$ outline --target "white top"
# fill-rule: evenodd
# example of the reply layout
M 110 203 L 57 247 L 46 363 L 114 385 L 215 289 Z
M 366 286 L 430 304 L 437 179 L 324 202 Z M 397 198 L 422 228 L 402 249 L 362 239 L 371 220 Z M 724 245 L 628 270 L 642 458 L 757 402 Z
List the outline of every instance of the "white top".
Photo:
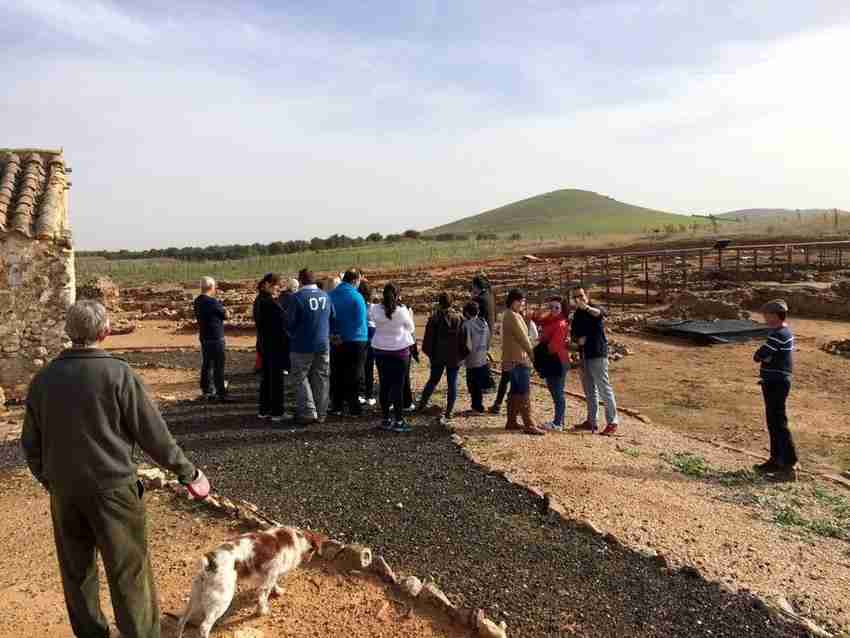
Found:
M 369 328 L 375 328 L 376 326 L 371 316 L 372 308 L 375 304 L 369 303 L 367 303 L 367 307 L 368 325 Z
M 388 319 L 383 304 L 371 304 L 369 311 L 369 319 L 375 323 L 376 330 L 372 340 L 372 349 L 393 352 L 402 350 L 411 346 L 415 343 L 413 336 L 415 326 L 412 312 L 405 305 L 399 305 L 393 314 L 391 319 Z

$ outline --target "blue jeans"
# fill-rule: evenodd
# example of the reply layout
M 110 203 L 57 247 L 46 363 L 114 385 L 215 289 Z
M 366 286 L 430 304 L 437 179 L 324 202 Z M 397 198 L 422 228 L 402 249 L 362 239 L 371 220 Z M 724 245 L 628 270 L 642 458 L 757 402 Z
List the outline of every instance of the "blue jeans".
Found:
M 510 370 L 510 385 L 509 396 L 517 395 L 520 396 L 527 396 L 530 392 L 531 368 L 524 366 L 518 365 Z
M 545 380 L 548 388 L 553 400 L 555 412 L 553 424 L 557 426 L 564 427 L 566 408 L 566 401 L 564 392 L 565 388 L 567 374 L 566 369 L 559 377 L 547 377 Z
M 605 409 L 607 424 L 612 425 L 618 423 L 617 405 L 612 387 L 610 383 L 608 371 L 608 356 L 583 360 L 583 373 L 582 378 L 587 404 L 587 419 L 590 424 L 597 425 L 598 415 L 599 394 L 601 393 L 605 402 Z
M 457 397 L 457 383 L 459 367 L 447 367 L 443 365 L 432 365 L 429 379 L 424 387 L 420 401 L 420 406 L 424 408 L 442 378 L 445 371 L 447 378 L 447 403 L 445 411 L 446 416 L 451 416 Z

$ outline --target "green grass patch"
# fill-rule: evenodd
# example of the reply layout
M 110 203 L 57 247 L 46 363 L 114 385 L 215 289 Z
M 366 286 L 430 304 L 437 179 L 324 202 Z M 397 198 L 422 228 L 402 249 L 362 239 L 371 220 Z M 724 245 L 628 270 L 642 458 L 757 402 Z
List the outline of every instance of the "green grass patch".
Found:
M 636 458 L 640 457 L 640 450 L 633 448 L 618 448 L 620 452 L 632 458 Z
M 709 475 L 711 469 L 706 460 L 701 456 L 689 453 L 677 453 L 670 456 L 664 455 L 662 457 L 677 470 L 685 475 L 696 478 L 703 478 Z
M 805 528 L 808 526 L 808 522 L 797 510 L 790 506 L 783 506 L 774 513 L 773 520 L 775 524 L 785 527 L 801 527 Z
M 318 272 L 337 272 L 353 266 L 359 267 L 367 272 L 371 269 L 403 269 L 445 263 L 493 258 L 532 248 L 528 243 L 524 244 L 503 240 L 438 242 L 409 240 L 403 242 L 284 255 L 262 256 L 226 261 L 186 261 L 162 258 L 146 259 L 109 260 L 102 257 L 76 257 L 76 272 L 78 281 L 84 282 L 95 276 L 107 276 L 120 285 L 132 285 L 144 283 L 172 283 L 193 281 L 207 275 L 222 280 L 259 279 L 264 273 L 271 272 L 293 275 L 306 266 Z

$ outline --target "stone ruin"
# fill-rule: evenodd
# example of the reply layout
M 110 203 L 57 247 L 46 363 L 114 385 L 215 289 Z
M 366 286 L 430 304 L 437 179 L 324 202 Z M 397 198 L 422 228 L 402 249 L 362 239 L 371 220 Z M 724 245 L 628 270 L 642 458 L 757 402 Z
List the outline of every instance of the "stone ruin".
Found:
M 95 277 L 77 288 L 76 293 L 77 299 L 89 299 L 97 301 L 104 305 L 108 310 L 113 311 L 120 310 L 119 304 L 120 298 L 119 288 L 112 280 L 106 277 Z
M 22 395 L 32 375 L 67 345 L 67 337 L 64 332 L 65 313 L 75 299 L 74 257 L 68 219 L 68 190 L 71 184 L 66 179 L 67 168 L 61 151 L 22 149 L 0 149 L 0 386 L 9 398 Z

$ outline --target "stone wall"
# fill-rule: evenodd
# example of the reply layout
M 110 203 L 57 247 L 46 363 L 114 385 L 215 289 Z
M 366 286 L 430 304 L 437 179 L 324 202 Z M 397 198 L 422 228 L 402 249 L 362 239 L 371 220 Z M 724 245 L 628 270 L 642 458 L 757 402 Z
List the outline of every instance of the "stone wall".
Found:
M 51 240 L 32 240 L 15 233 L 0 238 L 0 383 L 9 398 L 22 396 L 32 375 L 48 361 L 69 345 L 64 330 L 65 312 L 75 300 L 75 279 L 73 250 Z

